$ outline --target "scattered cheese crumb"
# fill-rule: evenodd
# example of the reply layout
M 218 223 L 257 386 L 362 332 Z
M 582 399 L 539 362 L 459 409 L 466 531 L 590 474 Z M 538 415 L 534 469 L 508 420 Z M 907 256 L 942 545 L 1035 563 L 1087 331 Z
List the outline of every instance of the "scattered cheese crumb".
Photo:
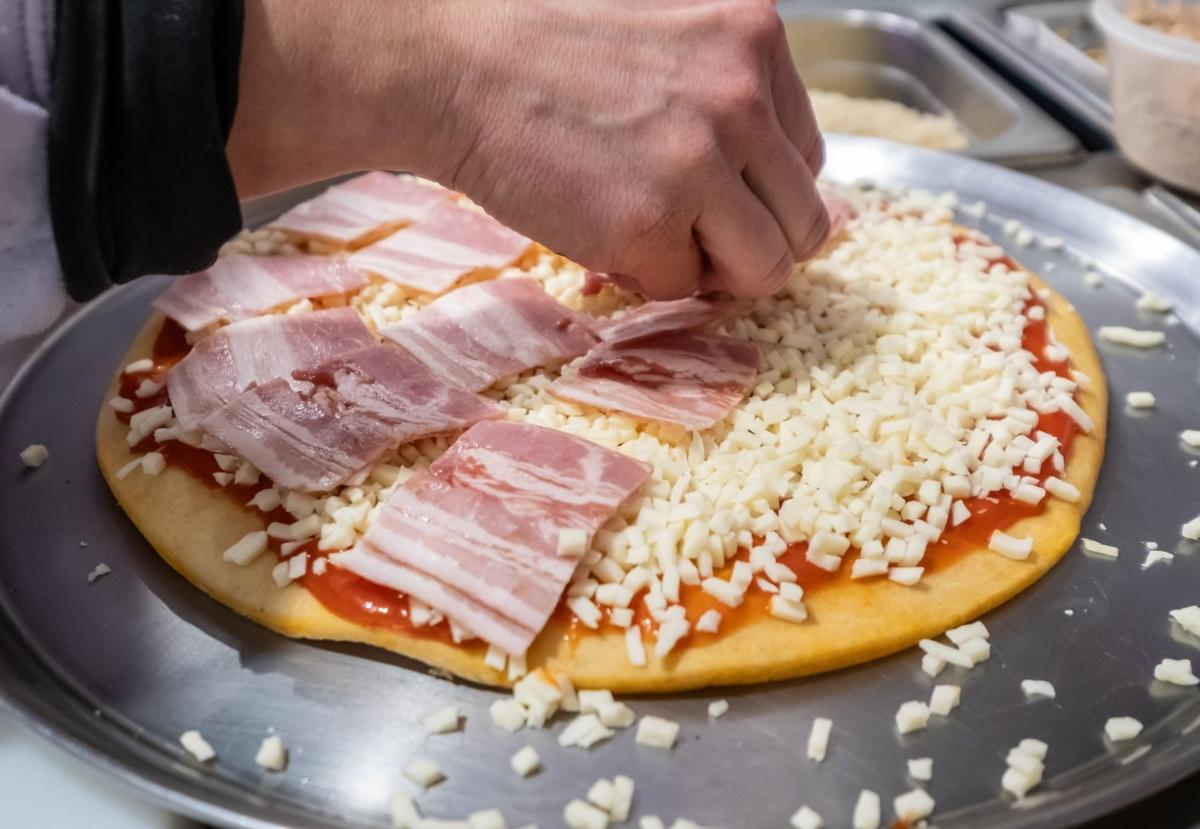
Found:
M 248 565 L 268 549 L 268 537 L 266 531 L 255 531 L 248 533 L 223 552 L 222 556 L 223 560 L 241 566 Z
M 1109 545 L 1084 537 L 1080 539 L 1083 547 L 1086 552 L 1110 558 L 1117 558 L 1120 550 L 1115 546 Z
M 1148 551 L 1146 558 L 1141 566 L 1144 570 L 1155 564 L 1161 562 L 1168 562 L 1174 559 L 1174 554 L 1159 549 L 1153 548 Z
M 578 716 L 563 729 L 558 738 L 559 745 L 563 747 L 578 747 L 587 749 L 596 744 L 613 736 L 616 733 L 604 725 L 596 714 L 587 713 Z
M 625 775 L 616 775 L 613 779 L 613 792 L 612 803 L 609 809 L 610 819 L 614 822 L 625 822 L 629 818 L 632 808 L 635 786 L 633 779 Z
M 1104 727 L 1105 733 L 1109 740 L 1113 742 L 1126 741 L 1135 738 L 1141 733 L 1143 726 L 1139 721 L 1131 717 L 1123 716 L 1121 717 L 1114 717 L 1107 720 Z
M 516 752 L 510 760 L 510 764 L 514 771 L 522 777 L 527 777 L 538 771 L 541 767 L 541 763 L 539 755 L 532 746 L 525 746 Z
M 629 706 L 621 702 L 614 701 L 602 703 L 596 712 L 602 724 L 608 727 L 624 729 L 632 725 L 635 720 L 635 714 Z
M 974 663 L 970 657 L 958 648 L 954 648 L 934 640 L 924 639 L 918 643 L 920 648 L 927 654 L 943 662 L 966 668 L 973 667 Z
M 131 374 L 152 371 L 154 367 L 154 362 L 149 358 L 142 358 L 128 364 L 123 372 Z
M 281 771 L 285 769 L 287 762 L 287 753 L 280 735 L 270 735 L 263 740 L 255 757 L 256 764 L 269 771 Z
M 24 449 L 19 453 L 19 457 L 26 467 L 31 468 L 37 468 L 43 465 L 50 455 L 45 445 L 37 444 L 31 444 Z
M 899 820 L 913 823 L 929 816 L 935 807 L 935 802 L 931 796 L 922 789 L 917 788 L 894 798 L 893 805 L 896 816 Z
M 976 621 L 946 631 L 945 635 L 953 643 L 960 645 L 972 639 L 980 638 L 987 639 L 991 635 L 982 621 Z
M 1026 679 L 1021 681 L 1020 686 L 1025 697 L 1032 700 L 1041 698 L 1048 699 L 1055 699 L 1056 694 L 1054 686 L 1049 681 L 1032 679 Z
M 824 829 L 824 822 L 820 815 L 806 805 L 801 807 L 792 815 L 789 821 L 790 826 L 794 829 Z
M 478 811 L 468 815 L 467 822 L 468 829 L 507 829 L 507 823 L 502 813 L 497 809 L 493 808 Z M 425 825 L 420 828 L 425 829 Z
M 607 779 L 602 778 L 594 782 L 586 796 L 587 801 L 606 812 L 610 812 L 613 804 L 614 794 L 614 786 L 612 781 Z
M 609 817 L 605 812 L 591 804 L 579 799 L 573 799 L 565 806 L 563 814 L 564 821 L 569 829 L 606 829 L 609 822 Z
M 1032 551 L 1033 541 L 1032 537 L 1019 538 L 1011 536 L 999 530 L 994 530 L 989 539 L 988 546 L 990 550 L 1010 559 L 1019 560 L 1026 560 Z
M 1047 744 L 1042 741 L 1031 738 L 1025 738 L 1006 755 L 1007 768 L 1001 779 L 1001 788 L 1020 799 L 1041 782 L 1044 772 L 1044 759 L 1048 750 Z
M 95 567 L 87 576 L 87 583 L 93 583 L 98 579 L 112 572 L 111 568 L 106 563 L 98 563 Z
M 1065 501 L 1072 503 L 1078 502 L 1080 495 L 1080 491 L 1074 485 L 1055 476 L 1050 476 L 1043 483 L 1044 488 L 1053 496 Z
M 928 706 L 930 713 L 942 716 L 948 716 L 959 703 L 961 694 L 961 687 L 953 685 L 938 685 L 933 688 L 930 702 Z
M 909 701 L 902 704 L 897 711 L 895 719 L 897 729 L 901 735 L 923 729 L 927 726 L 931 711 L 928 705 L 919 701 Z
M 206 741 L 198 730 L 189 730 L 181 735 L 179 740 L 182 745 L 198 762 L 205 763 L 215 758 L 216 753 L 212 746 Z
M 860 792 L 853 811 L 852 822 L 853 829 L 878 829 L 881 818 L 881 811 L 880 798 L 875 792 L 865 789 Z
M 711 702 L 708 706 L 707 712 L 710 719 L 716 719 L 721 717 L 729 711 L 729 704 L 727 700 L 722 699 Z
M 932 678 L 936 678 L 942 671 L 945 667 L 946 663 L 941 659 L 927 653 L 922 655 L 921 666 L 922 671 Z
M 990 652 L 991 646 L 988 640 L 980 638 L 976 638 L 963 643 L 959 649 L 971 662 L 972 666 L 990 658 Z
M 1152 292 L 1145 292 L 1139 298 L 1136 303 L 1136 309 L 1164 313 L 1171 311 L 1173 307 L 1173 303 L 1167 298 Z
M 394 793 L 390 800 L 391 826 L 395 829 L 417 829 L 421 820 L 421 816 L 413 799 L 404 793 Z
M 1145 330 L 1138 330 L 1123 326 L 1101 326 L 1098 332 L 1100 338 L 1112 343 L 1138 348 L 1152 348 L 1163 344 L 1166 335 L 1161 331 Z
M 404 765 L 403 772 L 411 781 L 424 788 L 428 788 L 445 779 L 445 775 L 435 761 L 425 758 L 419 758 Z
M 127 414 L 132 413 L 135 407 L 133 401 L 123 397 L 118 396 L 109 400 L 109 404 L 112 409 L 117 412 Z
M 1200 514 L 1195 517 L 1181 526 L 1181 534 L 1183 538 L 1194 541 L 1200 540 Z
M 423 718 L 422 723 L 425 733 L 430 735 L 450 733 L 459 730 L 460 724 L 460 711 L 458 705 L 447 705 L 432 712 Z
M 807 755 L 809 759 L 818 762 L 824 761 L 826 757 L 832 728 L 832 720 L 822 717 L 816 717 L 813 722 L 807 744 Z
M 1153 393 L 1146 391 L 1136 391 L 1127 393 L 1126 398 L 1127 405 L 1132 408 L 1143 409 L 1153 408 L 1156 403 L 1156 398 Z
M 907 760 L 907 770 L 909 778 L 915 781 L 922 782 L 927 782 L 932 779 L 933 763 L 932 758 L 924 757 L 926 758 L 915 758 Z
M 679 730 L 679 724 L 669 720 L 650 715 L 644 715 L 639 722 L 636 734 L 636 744 L 662 749 L 671 749 L 675 744 Z
M 1185 430 L 1180 433 L 1181 440 L 1187 445 L 1193 448 L 1200 448 L 1200 429 L 1196 430 Z
M 142 458 L 141 464 L 143 473 L 152 476 L 156 476 L 162 472 L 166 467 L 166 458 L 161 452 L 153 451 L 145 454 Z
M 1193 673 L 1190 659 L 1175 659 L 1165 658 L 1154 668 L 1154 678 L 1160 681 L 1183 686 L 1192 686 L 1200 684 L 1200 680 Z
M 504 698 L 496 701 L 488 708 L 493 724 L 500 728 L 511 733 L 517 732 L 525 725 L 527 712 L 523 705 L 511 698 Z
M 1181 626 L 1185 631 L 1194 636 L 1200 637 L 1200 606 L 1195 605 L 1170 611 L 1171 618 Z

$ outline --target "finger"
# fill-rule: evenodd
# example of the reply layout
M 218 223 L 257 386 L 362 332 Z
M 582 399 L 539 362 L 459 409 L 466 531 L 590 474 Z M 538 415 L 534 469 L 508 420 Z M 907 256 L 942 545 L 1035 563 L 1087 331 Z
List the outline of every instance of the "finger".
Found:
M 797 260 L 804 260 L 814 254 L 824 242 L 830 230 L 830 217 L 808 166 L 795 149 L 784 137 L 781 131 L 749 159 L 744 176 L 750 188 L 772 214 L 786 237 L 792 253 Z
M 737 180 L 702 212 L 695 226 L 696 235 L 718 284 L 734 296 L 756 298 L 772 294 L 781 286 L 791 272 L 794 260 L 787 238 L 772 213 L 741 179 Z M 706 285 L 711 285 L 712 280 L 706 280 Z
M 777 117 L 785 135 L 804 159 L 813 178 L 818 175 L 823 166 L 825 157 L 824 144 L 810 99 L 793 62 L 785 33 L 780 32 L 772 78 L 771 89 Z
M 637 266 L 623 267 L 621 272 L 608 274 L 619 287 L 638 293 L 650 300 L 665 300 L 685 298 L 693 294 L 698 290 L 703 270 L 703 258 L 695 238 L 690 234 L 672 244 L 661 239 L 647 240 L 644 244 L 645 253 L 637 257 Z

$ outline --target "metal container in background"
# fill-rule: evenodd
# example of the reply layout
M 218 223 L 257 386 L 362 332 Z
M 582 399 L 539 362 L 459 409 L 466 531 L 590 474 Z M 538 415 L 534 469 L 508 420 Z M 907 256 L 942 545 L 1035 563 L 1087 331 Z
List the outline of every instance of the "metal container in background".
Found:
M 1053 0 L 1049 2 L 1019 2 L 1007 3 L 989 11 L 967 8 L 954 8 L 945 15 L 945 25 L 958 36 L 973 44 L 1026 87 L 1032 89 L 1094 137 L 1091 142 L 1100 148 L 1114 144 L 1113 113 L 1103 78 L 1108 73 L 1099 66 L 1091 67 L 1103 46 L 1101 37 L 1090 21 L 1088 0 Z
M 1081 148 L 1075 137 L 933 25 L 910 16 L 878 10 L 832 10 L 781 1 L 780 8 L 794 60 L 807 85 L 852 96 L 889 99 L 925 112 L 953 114 L 971 138 L 963 154 L 1011 166 L 1024 167 L 1067 161 L 1077 156 Z

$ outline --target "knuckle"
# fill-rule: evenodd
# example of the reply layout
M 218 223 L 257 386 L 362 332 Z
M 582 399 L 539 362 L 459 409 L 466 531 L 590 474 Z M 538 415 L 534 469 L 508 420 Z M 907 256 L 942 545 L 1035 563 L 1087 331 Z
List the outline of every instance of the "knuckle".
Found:
M 739 34 L 750 46 L 759 47 L 773 44 L 782 29 L 782 22 L 772 0 L 747 0 L 734 6 L 730 13 L 734 16 Z

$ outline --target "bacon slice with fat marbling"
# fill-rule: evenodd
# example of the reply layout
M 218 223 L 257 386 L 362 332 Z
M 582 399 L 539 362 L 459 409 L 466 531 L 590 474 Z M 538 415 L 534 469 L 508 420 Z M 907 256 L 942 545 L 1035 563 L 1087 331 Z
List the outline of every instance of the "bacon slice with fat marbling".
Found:
M 341 308 L 300 314 L 279 314 L 257 317 L 230 324 L 198 341 L 188 355 L 167 372 L 168 393 L 180 428 L 189 431 L 199 428 L 203 420 L 226 404 L 253 383 L 264 383 L 277 378 L 290 378 L 293 371 L 315 365 L 336 355 L 376 343 L 354 308 Z
M 231 255 L 222 257 L 209 269 L 176 278 L 166 290 L 152 301 L 152 305 L 189 331 L 196 331 L 220 321 L 236 321 L 253 316 L 290 301 L 342 294 L 363 287 L 368 281 L 366 274 L 349 267 L 342 259 L 324 256 L 264 256 Z
M 435 294 L 444 293 L 469 274 L 494 271 L 512 264 L 526 252 L 532 243 L 529 239 L 507 228 L 485 213 L 458 202 L 448 202 L 434 207 L 424 218 L 407 228 L 360 249 L 350 256 L 350 264 L 417 291 Z
M 532 279 L 513 277 L 472 284 L 448 293 L 403 321 L 380 329 L 381 333 L 446 380 L 472 392 L 484 389 L 502 377 L 585 354 L 597 341 L 593 319 L 560 305 Z
M 760 362 L 759 352 L 754 344 L 729 337 L 689 333 L 663 335 L 618 347 L 602 346 L 589 353 L 582 363 L 568 370 L 549 387 L 549 391 L 560 398 L 602 409 L 619 411 L 641 419 L 674 424 L 693 430 L 707 429 L 722 419 L 740 402 L 755 378 Z
M 495 402 L 445 383 L 410 356 L 391 345 L 374 345 L 339 355 L 311 369 L 294 371 L 292 383 L 280 377 L 247 389 L 204 421 L 203 429 L 255 465 L 277 484 L 289 489 L 323 492 L 345 483 L 393 447 L 421 438 L 459 431 L 482 419 L 498 417 L 503 413 Z
M 504 421 L 484 421 L 467 430 L 426 472 L 418 473 L 391 494 L 380 514 L 354 549 L 329 557 L 334 564 L 376 583 L 395 588 L 436 608 L 475 635 L 511 654 L 523 654 L 548 620 L 578 562 L 557 552 L 562 530 L 582 530 L 588 538 L 647 480 L 650 467 L 618 452 L 556 430 Z
M 320 240 L 335 247 L 354 248 L 421 219 L 436 206 L 449 201 L 455 193 L 434 183 L 413 176 L 374 171 L 332 186 L 319 195 L 290 209 L 268 226 L 292 235 Z
M 696 296 L 672 301 L 651 301 L 630 309 L 601 328 L 599 334 L 602 341 L 611 346 L 626 344 L 661 334 L 704 329 L 729 319 L 744 309 L 745 305 L 728 298 Z

